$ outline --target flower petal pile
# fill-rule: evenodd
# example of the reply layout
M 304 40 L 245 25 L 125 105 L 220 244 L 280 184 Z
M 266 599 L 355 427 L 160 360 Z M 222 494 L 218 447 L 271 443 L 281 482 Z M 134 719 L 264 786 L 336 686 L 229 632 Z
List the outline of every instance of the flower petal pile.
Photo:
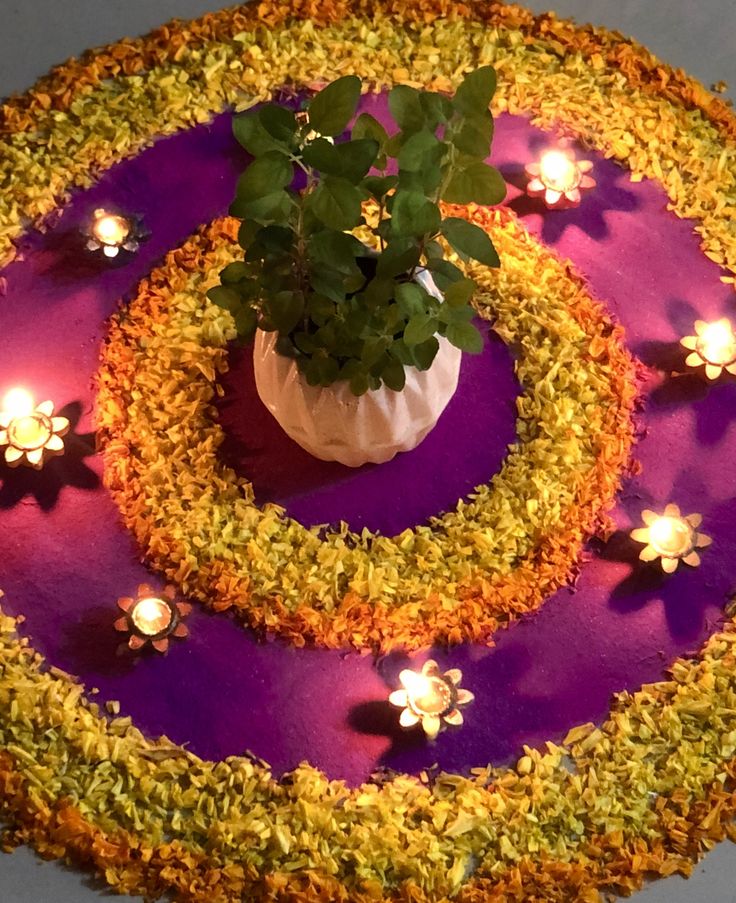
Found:
M 217 222 L 168 256 L 164 266 L 153 272 L 111 327 L 99 379 L 98 421 L 106 465 L 106 480 L 128 526 L 144 550 L 147 562 L 191 595 L 218 611 L 235 610 L 249 625 L 281 634 L 298 646 L 310 641 L 328 647 L 418 648 L 436 641 L 491 641 L 496 628 L 538 607 L 550 593 L 566 584 L 579 561 L 587 537 L 608 527 L 607 514 L 629 464 L 635 429 L 632 417 L 638 400 L 637 367 L 622 342 L 622 329 L 614 325 L 571 267 L 533 239 L 508 212 L 471 209 L 464 214 L 490 231 L 503 263 L 498 273 L 477 265 L 469 271 L 480 287 L 476 308 L 519 353 L 515 371 L 525 393 L 518 400 L 517 441 L 499 473 L 450 511 L 395 537 L 339 530 L 324 537 L 291 519 L 276 505 L 255 506 L 252 485 L 223 464 L 217 453 L 225 435 L 213 417 L 218 375 L 227 367 L 227 341 L 235 336 L 231 314 L 206 301 L 205 290 L 237 255 L 234 221 Z

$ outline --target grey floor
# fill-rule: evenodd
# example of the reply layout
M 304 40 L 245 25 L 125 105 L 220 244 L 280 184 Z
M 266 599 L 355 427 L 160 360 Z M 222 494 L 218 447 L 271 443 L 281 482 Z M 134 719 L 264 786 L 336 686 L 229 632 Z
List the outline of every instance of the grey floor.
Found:
M 87 48 L 141 33 L 173 17 L 188 18 L 219 7 L 218 0 L 21 0 L 0 0 L 0 96 L 29 87 L 34 80 L 55 64 Z M 681 66 L 708 85 L 725 79 L 736 90 L 736 0 L 526 0 L 526 5 L 540 12 L 552 5 L 561 14 L 604 25 L 632 35 L 673 65 Z M 93 903 L 108 895 L 102 885 L 52 863 L 43 863 L 25 849 L 0 859 L 0 903 Z M 678 878 L 655 883 L 635 897 L 636 903 L 736 903 L 736 848 L 724 843 L 702 862 L 689 882 Z

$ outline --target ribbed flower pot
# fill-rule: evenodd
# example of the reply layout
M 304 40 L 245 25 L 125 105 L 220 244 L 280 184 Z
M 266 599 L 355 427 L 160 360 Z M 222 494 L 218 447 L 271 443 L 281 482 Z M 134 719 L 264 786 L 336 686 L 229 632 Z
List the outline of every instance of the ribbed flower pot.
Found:
M 275 352 L 277 333 L 259 331 L 256 336 L 254 350 L 255 380 L 260 398 L 287 434 L 303 448 L 317 458 L 355 467 L 368 463 L 384 463 L 399 453 L 415 448 L 433 428 L 456 390 L 462 353 L 444 338 L 438 336 L 440 348 L 430 368 L 424 372 L 412 367 L 406 368 L 406 385 L 400 393 L 384 386 L 358 397 L 352 394 L 347 381 L 340 381 L 328 387 L 310 386 L 299 370 L 296 361 Z M 434 292 L 438 291 L 426 274 L 422 274 L 425 288 Z

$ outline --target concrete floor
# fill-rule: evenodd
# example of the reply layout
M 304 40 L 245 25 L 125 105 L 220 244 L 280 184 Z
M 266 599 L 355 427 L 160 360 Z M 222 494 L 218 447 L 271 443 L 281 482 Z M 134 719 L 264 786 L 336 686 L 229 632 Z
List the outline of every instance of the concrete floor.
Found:
M 0 7 L 0 97 L 26 88 L 50 67 L 87 48 L 142 33 L 174 17 L 189 18 L 219 7 L 218 0 L 11 0 L 2 0 Z M 708 85 L 724 79 L 736 90 L 736 54 L 733 49 L 736 32 L 736 2 L 730 0 L 584 0 L 526 0 L 526 5 L 540 12 L 552 5 L 562 15 L 601 24 L 634 36 L 672 65 L 681 66 Z M 0 903 L 94 903 L 108 895 L 103 885 L 53 863 L 45 863 L 23 848 L 9 857 L 0 857 Z M 725 843 L 705 859 L 688 882 L 677 878 L 653 884 L 634 898 L 637 903 L 736 903 L 736 848 Z

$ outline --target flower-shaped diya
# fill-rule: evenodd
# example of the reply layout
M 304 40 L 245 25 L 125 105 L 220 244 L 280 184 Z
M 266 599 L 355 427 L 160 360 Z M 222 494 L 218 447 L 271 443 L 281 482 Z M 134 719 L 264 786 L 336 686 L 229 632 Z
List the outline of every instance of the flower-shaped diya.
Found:
M 541 197 L 550 209 L 576 208 L 581 202 L 582 192 L 595 187 L 596 182 L 589 174 L 593 167 L 592 161 L 577 161 L 574 152 L 569 149 L 553 149 L 545 152 L 538 162 L 529 164 L 524 168 L 530 178 L 526 190 L 530 197 Z
M 630 536 L 637 542 L 646 544 L 639 557 L 642 561 L 650 562 L 660 558 L 663 571 L 667 573 L 674 573 L 680 561 L 695 568 L 702 562 L 697 550 L 709 546 L 712 541 L 710 537 L 696 531 L 703 519 L 699 513 L 682 517 L 679 506 L 668 503 L 662 516 L 650 510 L 643 510 L 642 517 L 645 527 L 632 530 Z
M 729 320 L 725 318 L 711 323 L 699 320 L 694 323 L 695 335 L 682 337 L 680 344 L 691 352 L 684 363 L 689 367 L 705 366 L 705 374 L 709 380 L 716 380 L 724 370 L 736 375 L 736 335 Z
M 469 704 L 475 697 L 470 691 L 458 687 L 463 677 L 461 671 L 453 668 L 442 674 L 436 662 L 432 660 L 427 660 L 419 673 L 408 669 L 401 671 L 399 678 L 403 688 L 390 693 L 389 701 L 392 705 L 403 708 L 399 721 L 402 727 L 409 728 L 420 723 L 428 739 L 434 739 L 445 725 L 459 726 L 463 724 L 463 716 L 458 707 Z
M 92 219 L 84 231 L 87 238 L 87 249 L 91 251 L 102 251 L 105 257 L 113 259 L 118 256 L 121 250 L 134 253 L 138 250 L 141 241 L 145 236 L 138 220 L 100 207 L 93 212 Z
M 165 653 L 168 649 L 170 637 L 185 638 L 189 633 L 188 627 L 181 621 L 192 611 L 192 606 L 187 603 L 176 601 L 176 590 L 169 586 L 158 596 L 148 585 L 143 584 L 138 587 L 136 598 L 122 597 L 117 603 L 124 615 L 115 621 L 114 626 L 116 630 L 130 634 L 128 644 L 131 649 L 138 650 L 149 644 L 158 652 Z
M 54 416 L 54 405 L 52 401 L 45 401 L 34 407 L 33 397 L 22 389 L 15 389 L 7 394 L 0 410 L 0 448 L 5 448 L 4 458 L 7 465 L 14 467 L 24 463 L 40 471 L 47 456 L 63 454 L 64 448 L 63 436 L 69 431 L 70 425 L 69 420 L 64 417 Z

